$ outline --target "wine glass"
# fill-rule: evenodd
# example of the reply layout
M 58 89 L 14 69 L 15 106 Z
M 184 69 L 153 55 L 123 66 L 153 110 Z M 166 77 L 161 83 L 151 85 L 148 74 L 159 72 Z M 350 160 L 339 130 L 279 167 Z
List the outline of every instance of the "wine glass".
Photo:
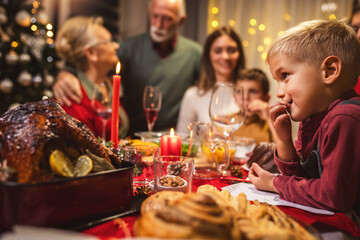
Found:
M 153 129 L 153 127 L 159 113 L 161 107 L 162 97 L 161 91 L 159 86 L 151 86 L 149 85 L 145 87 L 143 97 L 143 107 L 147 123 L 148 130 L 150 133 Z
M 95 84 L 93 92 L 93 96 L 91 101 L 91 105 L 96 114 L 102 119 L 102 126 L 103 124 L 102 132 L 102 136 L 103 144 L 105 144 L 106 140 L 106 125 L 108 121 L 111 117 L 112 110 L 111 106 L 112 100 L 112 93 L 108 87 L 105 83 L 101 83 L 99 84 Z
M 236 88 L 233 84 L 229 83 L 221 83 L 215 85 L 212 94 L 209 108 L 209 112 L 210 118 L 218 130 L 222 133 L 226 140 L 230 139 L 231 133 L 238 129 L 242 125 L 245 120 L 245 106 L 243 88 Z

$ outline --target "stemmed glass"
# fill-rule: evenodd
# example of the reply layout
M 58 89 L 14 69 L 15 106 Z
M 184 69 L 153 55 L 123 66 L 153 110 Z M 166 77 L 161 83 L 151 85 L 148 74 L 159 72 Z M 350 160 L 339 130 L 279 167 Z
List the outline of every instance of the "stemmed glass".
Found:
M 161 91 L 159 86 L 151 86 L 149 85 L 145 87 L 143 95 L 143 107 L 147 123 L 148 131 L 151 132 L 152 130 L 158 115 L 161 107 L 162 97 Z
M 105 144 L 106 140 L 106 125 L 108 121 L 111 117 L 112 110 L 111 106 L 112 100 L 112 93 L 105 83 L 101 83 L 99 84 L 95 84 L 93 92 L 93 96 L 91 101 L 91 105 L 96 114 L 102 119 L 103 128 L 102 129 L 102 134 L 103 144 Z
M 242 88 L 235 88 L 234 84 L 228 83 L 221 83 L 215 85 L 213 90 L 209 108 L 209 112 L 210 118 L 218 130 L 220 130 L 227 141 L 230 137 L 231 133 L 238 129 L 245 121 L 245 111 L 244 94 Z

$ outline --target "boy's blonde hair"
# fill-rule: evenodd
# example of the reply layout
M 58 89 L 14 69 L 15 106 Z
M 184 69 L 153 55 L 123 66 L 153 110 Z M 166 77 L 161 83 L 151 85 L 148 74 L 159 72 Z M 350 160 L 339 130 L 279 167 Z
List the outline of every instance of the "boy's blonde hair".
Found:
M 85 49 L 95 45 L 99 42 L 98 38 L 95 33 L 97 29 L 96 27 L 103 24 L 103 18 L 99 17 L 76 16 L 66 21 L 58 32 L 56 38 L 55 47 L 58 54 L 68 62 L 73 65 L 78 69 L 85 72 L 87 65 L 87 60 L 85 54 Z
M 303 22 L 296 26 L 289 29 L 273 43 L 268 52 L 266 61 L 268 64 L 271 60 L 271 57 L 277 54 L 285 55 L 299 62 L 305 62 L 312 65 L 319 66 L 327 56 L 336 56 L 340 58 L 345 69 L 353 73 L 351 76 L 356 82 L 360 73 L 360 43 L 353 29 L 344 22 L 337 20 L 312 20 L 310 21 Z

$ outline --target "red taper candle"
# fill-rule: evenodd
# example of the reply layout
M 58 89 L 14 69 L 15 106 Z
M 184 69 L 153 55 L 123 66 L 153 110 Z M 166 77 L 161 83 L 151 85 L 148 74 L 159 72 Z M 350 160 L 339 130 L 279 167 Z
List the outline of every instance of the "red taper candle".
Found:
M 118 62 L 116 68 L 116 75 L 113 75 L 113 85 L 112 106 L 111 127 L 111 140 L 114 144 L 114 147 L 117 148 L 119 139 L 118 135 L 119 129 L 119 115 L 120 95 L 120 86 L 121 76 L 119 75 L 120 71 L 120 62 Z

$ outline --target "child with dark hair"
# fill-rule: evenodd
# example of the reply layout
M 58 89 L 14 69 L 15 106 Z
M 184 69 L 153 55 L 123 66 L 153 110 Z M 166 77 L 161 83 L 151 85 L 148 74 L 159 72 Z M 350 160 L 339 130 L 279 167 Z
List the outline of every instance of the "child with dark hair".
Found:
M 238 91 L 243 91 L 245 103 L 247 108 L 246 113 L 246 119 L 243 125 L 236 131 L 231 135 L 234 137 L 239 136 L 246 137 L 250 137 L 255 139 L 257 143 L 262 142 L 271 142 L 274 140 L 273 127 L 270 121 L 269 115 L 268 102 L 270 97 L 269 92 L 269 81 L 265 73 L 259 69 L 254 68 L 252 69 L 246 69 L 242 70 L 237 78 L 236 83 L 236 96 Z

